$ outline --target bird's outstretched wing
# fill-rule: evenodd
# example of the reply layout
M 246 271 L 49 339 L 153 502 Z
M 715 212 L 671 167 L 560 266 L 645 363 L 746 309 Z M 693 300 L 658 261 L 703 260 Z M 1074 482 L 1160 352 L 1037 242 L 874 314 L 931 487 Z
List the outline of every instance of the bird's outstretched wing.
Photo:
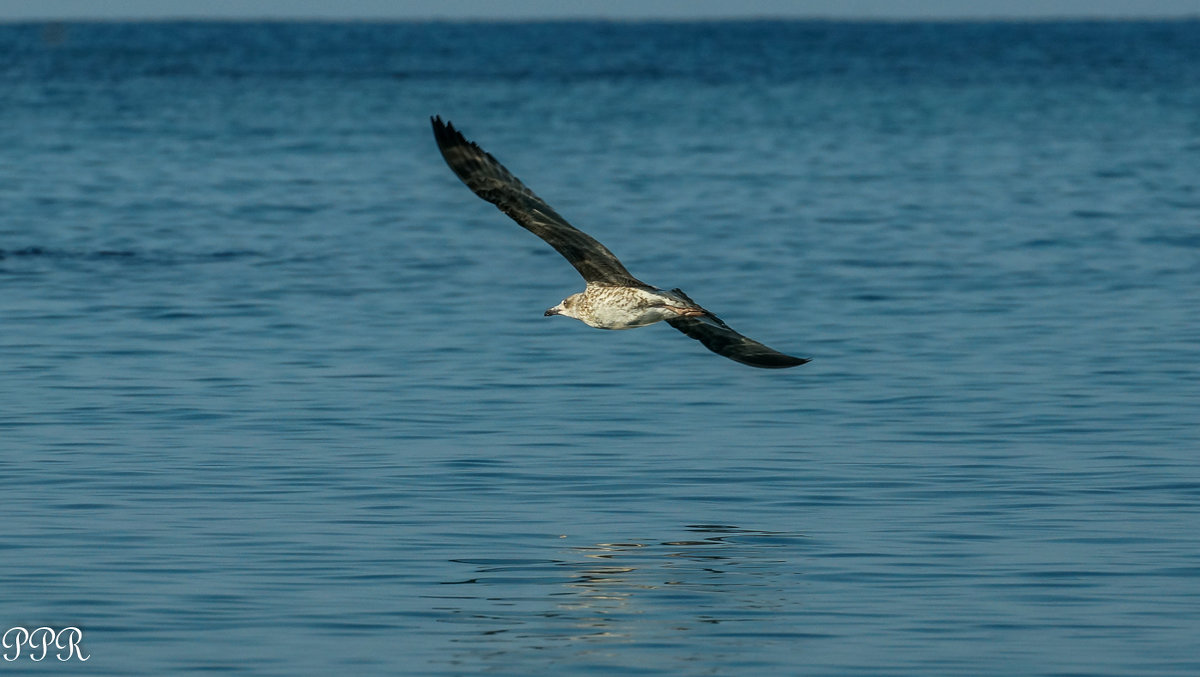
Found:
M 797 366 L 807 363 L 810 359 L 791 356 L 777 351 L 738 333 L 713 314 L 706 311 L 704 315 L 680 317 L 666 320 L 670 325 L 684 334 L 701 342 L 705 347 L 718 354 L 743 364 L 763 368 L 785 368 Z M 694 304 L 679 288 L 672 291 Z
M 807 363 L 809 359 L 795 357 L 781 353 L 738 333 L 712 314 L 695 317 L 683 317 L 665 320 L 672 326 L 686 335 L 701 342 L 705 347 L 718 354 L 746 365 L 763 368 L 784 368 L 797 366 Z
M 451 124 L 436 116 L 431 119 L 434 135 L 442 155 L 451 169 L 475 194 L 496 206 L 520 225 L 548 243 L 565 258 L 589 283 L 618 286 L 648 286 L 632 276 L 612 252 L 592 237 L 572 226 L 510 172 L 490 154 L 468 140 Z

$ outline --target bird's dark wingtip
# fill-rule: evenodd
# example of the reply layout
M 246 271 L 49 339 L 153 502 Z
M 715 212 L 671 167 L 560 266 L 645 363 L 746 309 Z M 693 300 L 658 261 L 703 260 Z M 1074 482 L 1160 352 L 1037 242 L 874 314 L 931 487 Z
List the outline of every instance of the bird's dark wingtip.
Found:
M 457 133 L 452 124 L 448 122 L 444 122 L 439 114 L 431 117 L 431 122 L 434 134 L 440 145 L 451 139 Z
M 494 159 L 473 142 L 467 140 L 451 121 L 444 121 L 439 115 L 435 115 L 430 118 L 435 139 L 440 149 L 444 150 L 460 146 L 465 146 L 478 153 L 487 155 L 494 163 Z
M 800 358 L 782 354 L 779 355 L 755 356 L 753 360 L 737 360 L 747 365 L 761 368 L 776 369 L 790 368 L 802 365 L 812 361 L 810 358 Z

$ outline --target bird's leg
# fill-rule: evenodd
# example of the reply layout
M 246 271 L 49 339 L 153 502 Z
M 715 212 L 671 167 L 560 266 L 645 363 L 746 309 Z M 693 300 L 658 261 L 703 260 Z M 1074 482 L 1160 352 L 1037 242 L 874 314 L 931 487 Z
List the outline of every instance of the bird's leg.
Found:
M 664 308 L 675 312 L 678 316 L 685 317 L 694 317 L 706 315 L 708 313 L 704 309 L 696 307 L 687 307 L 664 305 Z

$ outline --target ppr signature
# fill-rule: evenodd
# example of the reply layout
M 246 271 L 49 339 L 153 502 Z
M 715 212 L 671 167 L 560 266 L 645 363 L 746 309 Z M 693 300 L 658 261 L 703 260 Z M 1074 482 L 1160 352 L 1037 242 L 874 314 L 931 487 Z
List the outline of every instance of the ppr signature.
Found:
M 11 662 L 21 658 L 23 650 L 27 648 L 26 657 L 35 662 L 43 661 L 52 649 L 57 649 L 56 656 L 58 660 L 65 662 L 75 658 L 81 661 L 87 661 L 91 655 L 84 655 L 81 644 L 83 633 L 78 627 L 69 626 L 59 630 L 46 626 L 39 627 L 31 631 L 23 627 L 17 626 L 7 630 L 0 641 L 4 651 L 3 660 Z

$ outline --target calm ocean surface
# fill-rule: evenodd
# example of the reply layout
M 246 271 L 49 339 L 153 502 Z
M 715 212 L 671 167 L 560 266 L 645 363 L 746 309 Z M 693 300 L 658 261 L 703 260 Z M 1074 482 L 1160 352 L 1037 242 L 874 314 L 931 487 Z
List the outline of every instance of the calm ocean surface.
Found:
M 750 23 L 676 24 L 92 24 L 0 25 L 0 627 L 80 627 L 89 661 L 0 662 L 0 673 L 130 675 L 532 674 L 757 675 L 1200 675 L 1200 22 L 989 24 Z M 679 286 L 747 335 L 815 361 L 790 371 L 753 370 L 716 356 L 666 326 L 609 333 L 541 313 L 582 284 L 562 258 L 458 183 L 435 150 L 429 115 L 447 117 L 651 284 Z

